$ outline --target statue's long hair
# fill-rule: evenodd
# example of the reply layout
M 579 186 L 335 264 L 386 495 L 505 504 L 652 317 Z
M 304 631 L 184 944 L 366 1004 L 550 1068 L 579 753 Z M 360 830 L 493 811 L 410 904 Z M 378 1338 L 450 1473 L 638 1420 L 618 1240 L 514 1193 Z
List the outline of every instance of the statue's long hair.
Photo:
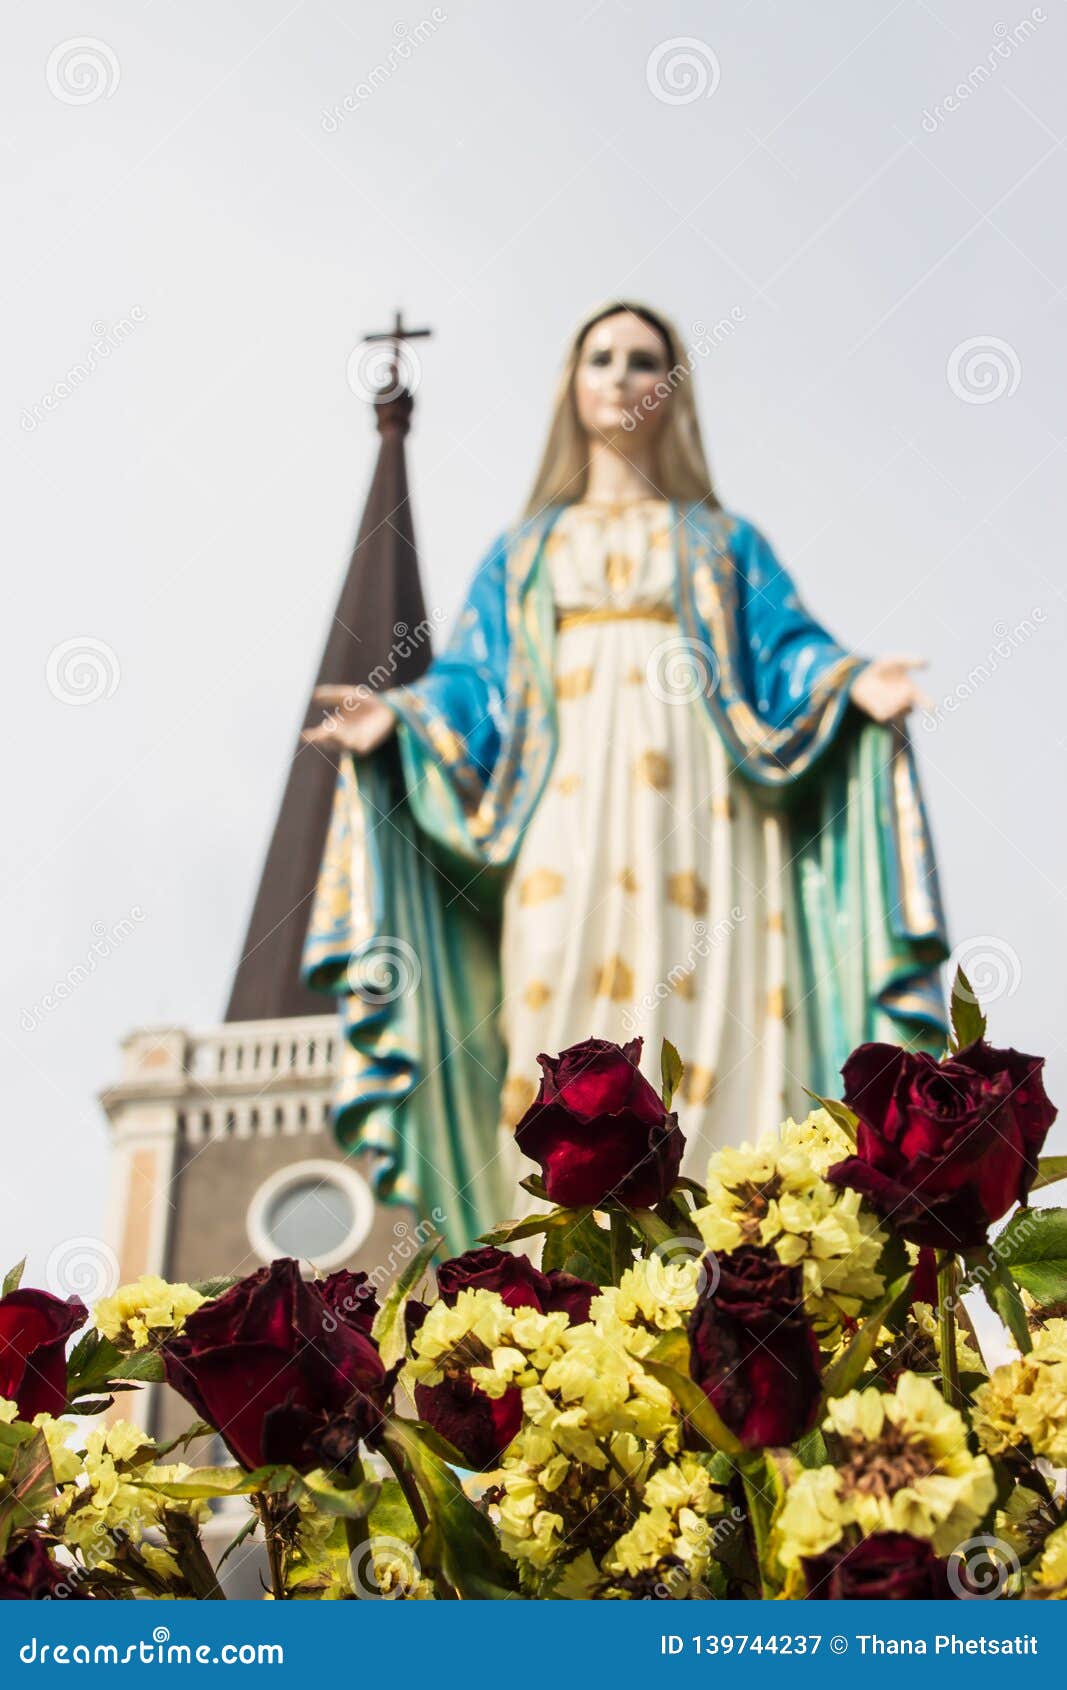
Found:
M 588 436 L 578 417 L 574 379 L 587 335 L 597 323 L 620 312 L 631 312 L 657 331 L 666 347 L 668 372 L 664 379 L 667 390 L 661 400 L 667 410 L 658 435 L 649 477 L 648 496 L 719 507 L 703 445 L 693 389 L 692 358 L 672 321 L 643 305 L 628 301 L 611 301 L 586 316 L 574 331 L 558 385 L 547 440 L 525 513 L 530 516 L 552 505 L 573 503 L 582 499 L 587 488 L 589 459 Z

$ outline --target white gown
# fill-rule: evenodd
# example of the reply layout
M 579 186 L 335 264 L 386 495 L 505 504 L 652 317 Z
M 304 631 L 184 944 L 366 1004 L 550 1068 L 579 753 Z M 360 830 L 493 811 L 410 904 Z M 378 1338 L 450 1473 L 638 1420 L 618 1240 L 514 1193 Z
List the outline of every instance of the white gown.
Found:
M 556 686 L 560 741 L 553 771 L 521 845 L 505 897 L 502 965 L 508 1069 L 500 1127 L 502 1155 L 516 1182 L 534 1169 L 514 1145 L 513 1128 L 536 1093 L 539 1052 L 552 1054 L 589 1036 L 644 1040 L 641 1068 L 658 1089 L 662 1038 L 675 1044 L 686 1066 L 676 1105 L 687 1143 L 682 1172 L 703 1181 L 710 1152 L 773 1128 L 803 1097 L 790 1073 L 803 1005 L 785 1006 L 785 944 L 791 915 L 785 827 L 729 768 L 700 693 L 707 685 L 674 618 L 668 506 L 647 500 L 620 506 L 574 505 L 560 516 L 547 541 L 547 554 L 557 611 Z

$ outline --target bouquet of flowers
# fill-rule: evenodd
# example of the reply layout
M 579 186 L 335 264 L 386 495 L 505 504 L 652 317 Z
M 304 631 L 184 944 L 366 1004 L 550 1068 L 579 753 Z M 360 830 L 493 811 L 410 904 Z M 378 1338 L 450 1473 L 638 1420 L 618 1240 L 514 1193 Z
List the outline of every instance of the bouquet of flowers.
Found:
M 68 1358 L 67 1345 L 90 1311 L 7 1278 L 0 1304 L 0 1597 L 220 1597 L 224 1592 L 201 1528 L 221 1498 L 249 1499 L 228 1554 L 261 1533 L 274 1599 L 354 1599 L 1063 1598 L 1067 1593 L 1067 1503 L 1057 1470 L 1067 1465 L 1067 1210 L 1029 1206 L 1033 1192 L 1067 1175 L 1067 1157 L 1039 1157 L 1055 1113 L 1044 1091 L 1041 1059 L 992 1047 L 967 980 L 956 977 L 952 1041 L 943 1061 L 887 1045 L 861 1045 L 844 1066 L 844 1093 L 753 1143 L 714 1154 L 704 1188 L 679 1175 L 683 1141 L 672 1106 L 682 1064 L 666 1044 L 659 1092 L 639 1072 L 640 1044 L 589 1040 L 542 1062 L 541 1088 L 516 1133 L 541 1173 L 525 1183 L 545 1208 L 495 1228 L 475 1250 L 434 1266 L 441 1241 L 429 1238 L 381 1300 L 365 1273 L 306 1278 L 295 1260 L 277 1260 L 247 1278 L 192 1287 L 142 1279 L 100 1303 Z M 116 1393 L 165 1380 L 198 1417 L 168 1446 L 110 1413 Z M 988 1372 L 964 1297 L 983 1295 L 1005 1330 L 1014 1358 Z M 233 1457 L 225 1466 L 192 1466 L 183 1456 L 216 1431 Z

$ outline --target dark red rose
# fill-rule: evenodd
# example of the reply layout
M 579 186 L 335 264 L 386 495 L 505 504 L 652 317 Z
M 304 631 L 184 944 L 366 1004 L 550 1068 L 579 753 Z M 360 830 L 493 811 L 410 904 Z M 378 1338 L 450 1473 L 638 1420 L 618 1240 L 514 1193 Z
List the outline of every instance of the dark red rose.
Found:
M 675 1114 L 667 1111 L 657 1093 L 638 1069 L 643 1040 L 635 1039 L 623 1046 L 595 1037 L 565 1050 L 557 1058 L 539 1055 L 542 1077 L 538 1095 L 515 1129 L 519 1150 L 540 1165 L 549 1201 L 567 1207 L 595 1206 L 610 1197 L 632 1208 L 653 1206 L 669 1193 L 677 1178 L 685 1141 Z
M 909 1599 L 952 1599 L 954 1594 L 948 1579 L 947 1562 L 936 1556 L 930 1543 L 903 1533 L 883 1532 L 871 1535 L 852 1548 L 839 1544 L 817 1556 L 804 1559 L 803 1566 L 808 1588 L 807 1599 Z
M 491 1398 L 474 1384 L 461 1366 L 446 1367 L 444 1379 L 437 1385 L 416 1384 L 415 1403 L 419 1416 L 452 1444 L 470 1468 L 481 1471 L 495 1467 L 504 1451 L 519 1431 L 522 1420 L 522 1392 L 517 1386 L 509 1387 L 501 1398 Z
M 852 1053 L 844 1067 L 844 1100 L 859 1118 L 856 1154 L 830 1169 L 826 1177 L 832 1184 L 855 1188 L 907 1241 L 953 1251 L 980 1246 L 986 1241 L 989 1225 L 1026 1199 L 1037 1172 L 1037 1157 L 1056 1114 L 1042 1083 L 1043 1059 L 1008 1050 L 996 1050 L 980 1039 L 944 1062 L 886 1044 L 865 1044 Z
M 0 1600 L 43 1600 L 66 1595 L 78 1597 L 76 1582 L 79 1575 L 72 1569 L 65 1569 L 50 1557 L 42 1541 L 34 1532 L 0 1559 Z
M 29 1421 L 40 1411 L 55 1417 L 62 1414 L 66 1406 L 66 1345 L 69 1338 L 88 1318 L 88 1310 L 80 1299 L 73 1296 L 64 1301 L 46 1292 L 33 1289 L 15 1289 L 0 1299 L 0 1396 L 16 1401 L 20 1419 Z
M 360 1439 L 376 1433 L 391 1383 L 377 1350 L 357 1321 L 349 1320 L 343 1302 L 352 1289 L 335 1274 L 331 1303 L 317 1285 L 304 1281 L 295 1259 L 280 1259 L 237 1283 L 220 1297 L 202 1305 L 187 1318 L 182 1330 L 161 1347 L 167 1380 L 222 1436 L 240 1464 L 250 1469 L 264 1463 L 287 1463 L 301 1471 L 346 1461 L 354 1455 Z
M 727 1255 L 705 1257 L 706 1286 L 689 1320 L 690 1372 L 727 1426 L 747 1448 L 789 1445 L 811 1428 L 817 1413 L 821 1392 L 818 1345 L 803 1305 L 802 1266 L 783 1266 L 772 1249 L 744 1245 Z
M 374 1321 L 379 1311 L 379 1304 L 375 1289 L 366 1273 L 340 1270 L 331 1274 L 315 1287 L 338 1319 L 344 1321 L 370 1338 Z
M 544 1314 L 564 1309 L 574 1325 L 587 1321 L 592 1298 L 600 1293 L 598 1286 L 557 1269 L 544 1274 L 525 1255 L 514 1255 L 493 1246 L 483 1246 L 469 1251 L 442 1264 L 437 1271 L 437 1286 L 440 1297 L 451 1306 L 463 1289 L 482 1289 L 496 1292 L 509 1307 L 531 1307 Z

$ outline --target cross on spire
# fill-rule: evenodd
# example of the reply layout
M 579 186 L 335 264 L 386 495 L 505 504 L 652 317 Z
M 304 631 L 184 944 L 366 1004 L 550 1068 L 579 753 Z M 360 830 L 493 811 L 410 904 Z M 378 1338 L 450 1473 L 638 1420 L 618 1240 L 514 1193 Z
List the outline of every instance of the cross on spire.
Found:
M 403 342 L 416 338 L 429 337 L 433 331 L 427 328 L 415 329 L 406 327 L 403 322 L 402 310 L 398 309 L 395 313 L 393 326 L 390 330 L 366 334 L 363 338 L 363 342 L 389 341 L 392 347 L 392 358 L 391 379 L 387 386 L 394 394 L 400 389 L 400 348 Z

